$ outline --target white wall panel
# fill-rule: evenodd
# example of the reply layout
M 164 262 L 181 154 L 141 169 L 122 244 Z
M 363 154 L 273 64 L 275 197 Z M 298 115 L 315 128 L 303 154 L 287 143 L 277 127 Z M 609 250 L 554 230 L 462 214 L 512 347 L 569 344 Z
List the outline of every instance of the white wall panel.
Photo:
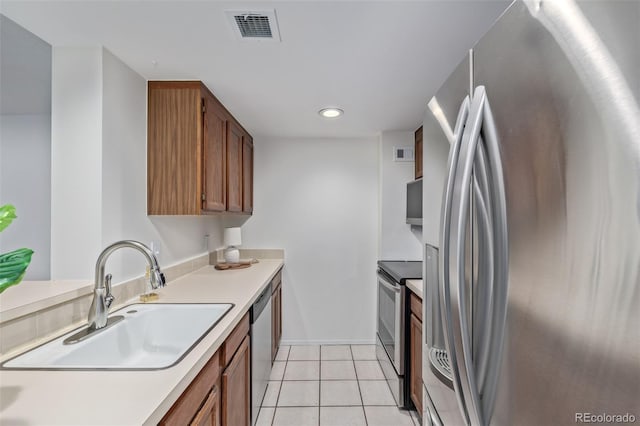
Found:
M 410 225 L 406 224 L 406 184 L 414 180 L 415 172 L 415 162 L 393 162 L 394 147 L 414 147 L 415 139 L 414 133 L 409 131 L 382 132 L 380 144 L 380 194 L 381 198 L 380 221 L 380 259 L 389 260 L 422 260 L 421 235 L 413 234 L 421 231 L 418 227 L 412 232 Z
M 304 343 L 373 342 L 375 334 L 375 293 L 378 234 L 378 139 L 277 139 L 255 137 L 255 214 L 243 226 L 243 246 L 254 248 L 284 248 L 286 257 L 283 281 L 283 342 L 288 343 Z

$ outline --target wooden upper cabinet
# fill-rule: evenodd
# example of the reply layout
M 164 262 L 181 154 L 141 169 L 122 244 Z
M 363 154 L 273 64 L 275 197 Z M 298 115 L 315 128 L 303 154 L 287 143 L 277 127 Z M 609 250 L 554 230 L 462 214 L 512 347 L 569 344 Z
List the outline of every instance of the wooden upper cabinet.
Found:
M 148 91 L 148 143 L 147 150 L 148 170 L 147 213 L 151 215 L 191 215 L 200 214 L 201 187 L 202 125 L 202 106 L 200 82 L 149 82 Z
M 414 151 L 415 155 L 415 179 L 422 178 L 423 176 L 423 128 L 422 126 L 415 131 L 415 147 Z
M 148 170 L 147 215 L 197 215 L 224 211 L 252 213 L 252 154 L 247 153 L 248 159 L 244 159 L 244 140 L 252 141 L 251 137 L 206 87 L 199 81 L 149 81 L 148 86 L 148 125 L 147 166 Z M 245 180 L 251 191 L 243 194 L 243 175 L 251 176 Z M 251 164 L 251 170 L 243 170 L 244 164 Z
M 243 165 L 242 170 L 242 212 L 251 214 L 253 210 L 253 141 L 250 135 L 246 134 L 243 135 L 242 156 Z
M 227 210 L 233 212 L 242 212 L 242 173 L 243 161 L 242 157 L 243 143 L 243 130 L 233 121 L 229 121 L 227 128 Z
M 227 119 L 225 111 L 210 93 L 206 93 L 203 99 L 205 113 L 203 114 L 204 126 L 204 139 L 203 144 L 204 150 L 203 163 L 204 175 L 203 192 L 204 196 L 202 209 L 206 211 L 222 211 L 226 210 L 226 133 Z

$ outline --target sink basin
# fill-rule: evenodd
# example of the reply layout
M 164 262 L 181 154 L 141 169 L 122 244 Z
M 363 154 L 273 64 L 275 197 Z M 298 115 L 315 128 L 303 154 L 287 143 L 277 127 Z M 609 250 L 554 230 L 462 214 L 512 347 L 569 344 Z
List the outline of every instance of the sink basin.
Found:
M 72 344 L 62 343 L 70 336 L 77 334 L 78 330 L 73 331 L 11 359 L 2 364 L 2 369 L 54 369 L 121 370 L 148 370 L 169 368 L 179 362 L 224 316 L 234 306 L 230 304 L 195 304 L 133 304 L 114 312 L 110 317 L 121 315 L 124 319 L 111 326 L 95 333 L 83 340 Z

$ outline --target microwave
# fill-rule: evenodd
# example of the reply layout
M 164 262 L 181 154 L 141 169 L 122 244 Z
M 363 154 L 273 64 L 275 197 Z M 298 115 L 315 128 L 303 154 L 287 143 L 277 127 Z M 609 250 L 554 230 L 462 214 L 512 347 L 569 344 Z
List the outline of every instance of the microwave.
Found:
M 407 183 L 406 212 L 406 223 L 409 224 L 422 226 L 422 201 L 423 189 L 422 178 L 411 182 Z

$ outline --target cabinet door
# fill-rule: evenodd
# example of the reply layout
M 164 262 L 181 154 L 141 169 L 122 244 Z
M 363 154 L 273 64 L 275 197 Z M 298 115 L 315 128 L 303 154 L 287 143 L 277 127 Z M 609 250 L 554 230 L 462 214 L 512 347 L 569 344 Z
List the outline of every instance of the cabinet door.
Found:
M 192 426 L 220 426 L 220 397 L 218 389 L 216 385 L 212 390 L 205 402 L 199 410 L 190 424 Z
M 204 424 L 219 424 L 219 404 L 220 362 L 220 353 L 218 350 L 178 399 L 160 422 L 159 426 L 181 426 L 189 424 L 197 419 Z M 218 419 L 217 422 L 206 423 L 207 417 L 213 419 Z M 212 413 L 209 415 L 205 414 L 208 412 Z
M 205 211 L 224 211 L 226 208 L 226 132 L 227 118 L 224 110 L 220 104 L 209 94 L 205 92 L 204 103 L 205 109 L 203 120 L 203 149 L 204 153 L 203 164 L 203 196 L 202 209 Z
M 276 332 L 277 330 L 276 343 L 277 347 L 279 347 L 282 335 L 282 299 L 283 301 L 282 294 L 282 288 L 281 284 L 278 288 L 277 293 L 278 302 L 277 319 L 277 325 Z
M 412 313 L 410 316 L 410 368 L 410 397 L 416 407 L 417 413 L 422 413 L 422 346 L 421 342 L 422 336 L 422 322 Z
M 253 142 L 251 136 L 245 133 L 243 137 L 242 159 L 243 163 L 242 170 L 242 186 L 243 212 L 251 214 L 253 211 Z
M 251 401 L 250 386 L 250 375 L 251 371 L 250 362 L 250 355 L 249 336 L 246 336 L 222 376 L 222 426 L 248 426 L 250 422 L 250 405 Z
M 201 174 L 202 102 L 199 82 L 149 82 L 148 87 L 147 176 L 147 215 L 198 215 L 201 210 Z
M 414 151 L 415 159 L 415 179 L 422 178 L 423 176 L 423 126 L 416 130 L 415 135 L 415 147 Z
M 282 290 L 281 285 L 278 285 L 276 289 L 272 295 L 272 360 L 275 360 L 276 355 L 278 350 L 282 333 Z
M 242 167 L 243 161 L 242 157 L 243 141 L 243 131 L 233 120 L 229 120 L 227 126 L 227 210 L 234 212 L 242 212 Z

